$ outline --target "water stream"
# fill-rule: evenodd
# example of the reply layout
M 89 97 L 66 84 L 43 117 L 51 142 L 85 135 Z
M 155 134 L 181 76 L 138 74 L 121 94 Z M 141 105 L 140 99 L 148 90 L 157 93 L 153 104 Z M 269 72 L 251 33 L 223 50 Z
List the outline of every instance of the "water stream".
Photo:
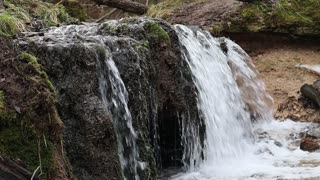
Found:
M 207 180 L 222 179 L 229 180 L 250 179 L 254 180 L 261 179 L 294 179 L 309 178 L 320 179 L 320 152 L 310 153 L 300 150 L 299 145 L 301 137 L 300 133 L 316 126 L 315 124 L 294 122 L 289 120 L 281 121 L 272 119 L 272 99 L 265 90 L 264 84 L 260 79 L 258 73 L 248 55 L 234 42 L 225 38 L 214 38 L 208 32 L 176 24 L 174 28 L 183 47 L 181 51 L 185 60 L 188 64 L 193 76 L 193 81 L 196 86 L 199 113 L 205 124 L 205 141 L 203 146 L 199 137 L 199 128 L 194 125 L 189 114 L 177 114 L 178 119 L 182 120 L 179 125 L 181 136 L 181 145 L 183 153 L 181 161 L 185 167 L 176 169 L 187 169 L 187 172 L 171 173 L 169 179 L 182 180 Z M 97 73 L 101 98 L 106 109 L 112 117 L 117 136 L 119 157 L 122 169 L 122 174 L 125 179 L 140 180 L 139 171 L 148 166 L 146 162 L 141 162 L 139 156 L 139 149 L 137 144 L 138 136 L 133 127 L 133 120 L 128 105 L 129 97 L 126 87 L 112 58 L 112 52 L 119 52 L 113 41 L 120 37 L 99 34 L 99 29 L 104 25 L 90 24 L 79 26 L 68 26 L 50 29 L 45 33 L 45 37 L 34 37 L 33 41 L 45 42 L 48 47 L 58 44 L 64 48 L 78 43 L 95 56 L 97 65 Z M 154 127 L 154 140 L 155 156 L 159 156 L 160 147 L 158 143 L 157 124 L 156 119 L 149 119 Z M 155 91 L 149 94 L 155 95 Z M 157 114 L 156 110 L 152 113 Z
M 171 179 L 182 180 L 191 180 L 224 179 L 228 180 L 249 179 L 291 179 L 312 178 L 319 179 L 320 175 L 320 167 L 316 164 L 319 164 L 320 153 L 308 153 L 299 149 L 299 143 L 301 138 L 300 133 L 316 125 L 308 123 L 297 123 L 289 120 L 283 121 L 277 121 L 272 118 L 272 99 L 265 90 L 263 82 L 259 79 L 258 74 L 253 65 L 248 55 L 236 44 L 230 40 L 223 38 L 213 38 L 209 33 L 196 29 L 192 29 L 182 25 L 176 25 L 175 28 L 180 40 L 181 44 L 185 47 L 184 54 L 193 74 L 193 78 L 198 90 L 198 104 L 200 112 L 203 114 L 206 127 L 206 137 L 204 150 L 205 154 L 204 161 L 200 161 L 199 165 L 185 173 L 179 173 L 171 177 Z

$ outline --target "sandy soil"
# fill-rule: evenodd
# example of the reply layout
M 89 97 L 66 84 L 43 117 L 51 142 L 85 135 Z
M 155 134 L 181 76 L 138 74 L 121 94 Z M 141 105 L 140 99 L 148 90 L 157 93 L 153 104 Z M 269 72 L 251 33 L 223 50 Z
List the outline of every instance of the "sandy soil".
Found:
M 306 70 L 296 67 L 296 65 L 301 64 L 308 64 L 312 65 L 315 64 L 320 63 L 320 50 L 315 47 L 309 47 L 307 48 L 288 44 L 274 49 L 268 49 L 258 55 L 252 57 L 255 64 L 265 82 L 267 86 L 268 91 L 273 95 L 275 102 L 275 108 L 288 97 L 298 97 L 300 88 L 303 84 L 311 84 L 320 77 L 319 76 Z

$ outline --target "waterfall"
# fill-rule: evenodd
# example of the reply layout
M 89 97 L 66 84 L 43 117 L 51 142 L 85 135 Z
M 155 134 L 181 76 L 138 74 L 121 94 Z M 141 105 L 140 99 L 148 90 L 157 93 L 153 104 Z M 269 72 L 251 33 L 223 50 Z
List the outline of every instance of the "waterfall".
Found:
M 205 163 L 215 163 L 222 161 L 226 158 L 235 158 L 241 156 L 246 147 L 244 144 L 250 143 L 253 138 L 252 129 L 250 119 L 250 114 L 246 110 L 245 102 L 241 99 L 241 93 L 234 78 L 231 70 L 228 64 L 228 59 L 226 54 L 221 49 L 219 41 L 213 38 L 209 33 L 200 31 L 195 31 L 179 24 L 175 28 L 176 28 L 180 41 L 185 48 L 184 55 L 189 64 L 194 77 L 195 83 L 198 89 L 198 94 L 199 108 L 204 118 L 206 129 L 205 156 Z
M 100 161 L 101 153 L 105 160 L 109 158 L 107 153 L 113 153 L 117 147 L 115 142 L 109 150 L 105 139 L 117 141 L 118 154 L 122 171 L 114 174 L 121 174 L 127 180 L 151 179 L 157 177 L 156 166 L 164 171 L 168 170 L 169 174 L 163 173 L 164 178 L 183 180 L 195 179 L 200 180 L 225 179 L 294 179 L 304 177 L 320 177 L 319 161 L 312 162 L 320 158 L 320 153 L 306 153 L 299 150 L 299 133 L 314 126 L 306 123 L 296 123 L 288 120 L 281 122 L 272 120 L 272 99 L 268 94 L 250 58 L 240 46 L 226 38 L 215 38 L 205 31 L 180 25 L 171 26 L 163 23 L 159 23 L 171 38 L 170 44 L 163 43 L 158 46 L 150 45 L 158 33 L 146 31 L 146 22 L 158 22 L 159 20 L 146 20 L 142 18 L 135 21 L 122 20 L 106 22 L 102 24 L 74 25 L 50 29 L 43 35 L 31 35 L 24 44 L 44 50 L 42 60 L 50 64 L 48 66 L 59 84 L 62 97 L 85 95 L 65 102 L 66 112 L 76 99 L 75 106 L 81 106 L 92 100 L 88 108 L 77 108 L 77 111 L 90 111 L 86 115 L 69 113 L 72 129 L 69 140 L 80 138 L 78 149 L 83 148 L 79 153 L 74 153 L 75 159 L 85 155 L 85 161 L 92 160 L 97 163 L 90 167 L 79 164 L 80 178 L 95 177 L 96 169 L 100 171 L 119 169 L 116 153 L 112 154 L 113 162 Z M 84 124 L 91 130 L 88 136 L 82 130 L 80 136 L 74 134 Z M 94 79 L 88 87 L 81 87 L 81 91 L 75 95 L 71 94 L 80 84 L 89 82 Z M 90 152 L 85 151 L 87 138 L 91 140 Z M 155 54 L 164 49 L 164 58 L 158 57 L 154 58 Z M 70 84 L 74 76 L 83 81 Z M 95 130 L 100 124 L 104 124 L 97 135 Z M 94 116 L 101 115 L 91 121 L 86 121 L 89 117 Z M 104 166 L 102 170 L 98 168 L 100 162 Z M 71 72 L 66 76 L 62 75 L 67 71 Z M 162 169 L 162 162 L 168 163 Z M 67 70 L 60 71 L 65 65 Z M 134 130 L 133 121 L 138 130 Z M 72 165 L 77 166 L 77 159 Z M 104 179 L 111 172 L 106 172 Z M 91 171 L 93 176 L 87 176 Z M 73 53 L 79 53 L 76 57 Z M 103 130 L 108 127 L 108 131 Z
M 226 47 L 227 62 L 232 72 L 234 80 L 235 79 L 240 90 L 241 96 L 246 105 L 246 109 L 251 113 L 250 118 L 254 121 L 261 120 L 265 121 L 269 121 L 273 119 L 273 110 L 272 112 L 273 101 L 272 97 L 266 92 L 264 82 L 260 79 L 257 71 L 250 57 L 240 46 L 229 39 L 224 38 L 220 38 L 221 45 Z
M 132 125 L 132 117 L 128 107 L 128 93 L 112 58 L 106 55 L 108 53 L 106 50 L 105 56 L 101 58 L 104 59 L 103 63 L 105 63 L 106 69 L 104 69 L 100 64 L 100 71 L 99 86 L 102 96 L 103 102 L 108 110 L 112 113 L 113 118 L 115 127 L 117 132 L 119 156 L 121 165 L 125 179 L 130 179 L 139 180 L 138 171 L 138 159 L 139 155 L 137 149 L 136 141 L 137 139 L 137 135 Z
M 260 79 L 258 73 L 253 64 L 250 58 L 239 45 L 228 39 L 224 38 L 214 38 L 207 32 L 196 29 L 189 28 L 182 25 L 176 25 L 175 28 L 180 42 L 184 48 L 182 50 L 186 61 L 188 62 L 193 75 L 193 80 L 196 85 L 198 92 L 198 108 L 203 117 L 206 128 L 206 133 L 205 146 L 203 150 L 204 154 L 204 160 L 197 160 L 198 164 L 194 167 L 190 167 L 188 172 L 184 173 L 179 173 L 171 177 L 171 179 L 181 180 L 196 179 L 200 180 L 223 179 L 227 180 L 232 179 L 292 179 L 314 177 L 319 178 L 319 167 L 314 165 L 315 159 L 320 158 L 320 153 L 310 153 L 304 152 L 299 149 L 300 133 L 315 126 L 314 124 L 298 123 L 287 120 L 282 122 L 274 120 L 272 114 L 272 107 L 273 101 L 270 95 L 266 91 L 264 84 Z

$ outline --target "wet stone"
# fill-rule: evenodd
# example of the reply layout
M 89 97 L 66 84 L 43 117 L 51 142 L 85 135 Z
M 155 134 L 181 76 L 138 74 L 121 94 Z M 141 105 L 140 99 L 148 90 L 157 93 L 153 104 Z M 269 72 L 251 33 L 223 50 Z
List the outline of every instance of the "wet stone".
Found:
M 302 140 L 300 145 L 300 149 L 304 151 L 314 152 L 315 151 L 319 149 L 320 149 L 320 146 L 318 141 L 313 139 L 307 138 L 306 138 Z

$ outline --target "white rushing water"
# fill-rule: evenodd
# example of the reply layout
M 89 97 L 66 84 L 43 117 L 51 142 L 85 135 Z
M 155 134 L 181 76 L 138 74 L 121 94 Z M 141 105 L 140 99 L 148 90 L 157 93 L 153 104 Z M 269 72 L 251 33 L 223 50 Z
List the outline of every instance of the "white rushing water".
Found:
M 170 179 L 183 180 L 199 180 L 224 179 L 228 180 L 249 179 L 283 179 L 320 178 L 320 165 L 320 153 L 310 153 L 299 150 L 299 144 L 300 138 L 299 133 L 315 125 L 314 124 L 298 123 L 288 120 L 281 122 L 272 119 L 272 98 L 266 93 L 263 83 L 258 77 L 257 73 L 247 54 L 237 45 L 233 42 L 227 39 L 223 39 L 213 38 L 209 33 L 197 30 L 193 30 L 187 27 L 180 25 L 176 25 L 175 28 L 181 43 L 185 48 L 184 54 L 191 68 L 198 91 L 198 103 L 199 109 L 204 118 L 206 129 L 206 136 L 204 152 L 205 156 L 204 161 L 200 163 L 198 167 L 192 168 L 187 172 L 175 175 Z

